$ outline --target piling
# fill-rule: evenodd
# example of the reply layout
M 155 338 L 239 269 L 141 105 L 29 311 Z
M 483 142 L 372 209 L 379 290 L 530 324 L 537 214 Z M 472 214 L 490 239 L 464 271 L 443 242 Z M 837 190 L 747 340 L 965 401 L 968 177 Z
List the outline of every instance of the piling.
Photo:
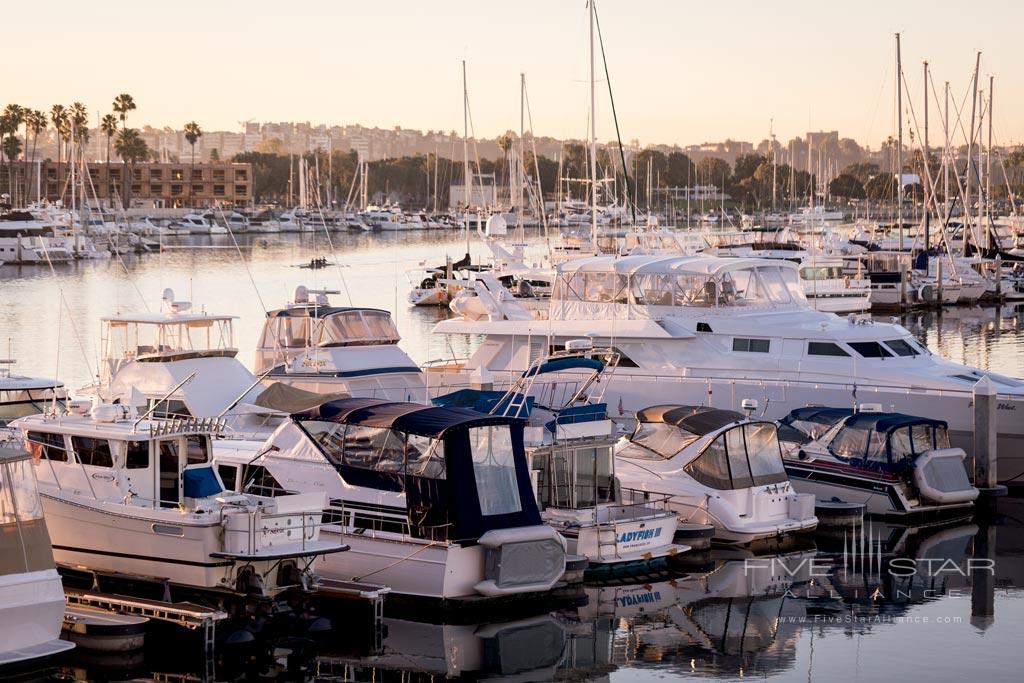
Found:
M 944 305 L 943 290 L 943 259 L 939 257 L 936 261 L 937 283 L 937 298 L 936 302 L 937 306 L 941 307 Z
M 997 392 L 994 384 L 988 377 L 984 377 L 975 384 L 973 389 L 974 405 L 974 431 L 973 444 L 974 466 L 974 486 L 979 489 L 979 504 L 983 503 L 983 499 L 1005 495 L 1007 491 L 1006 487 L 997 485 Z
M 974 554 L 971 566 L 971 624 L 980 630 L 986 630 L 994 621 L 995 592 L 995 568 L 996 526 L 985 523 L 974 537 Z

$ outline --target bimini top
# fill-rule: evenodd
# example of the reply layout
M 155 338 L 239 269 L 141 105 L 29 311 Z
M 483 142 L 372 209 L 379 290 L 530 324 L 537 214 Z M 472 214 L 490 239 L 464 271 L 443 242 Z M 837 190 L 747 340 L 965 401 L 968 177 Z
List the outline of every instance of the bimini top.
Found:
M 785 417 L 779 421 L 785 424 L 790 424 L 795 421 L 810 422 L 822 425 L 833 425 L 845 418 L 853 415 L 853 410 L 846 408 L 838 408 L 820 407 L 816 406 L 814 407 L 805 407 L 794 409 Z
M 521 424 L 525 421 L 514 417 L 490 415 L 465 408 L 428 406 L 416 403 L 396 402 L 371 398 L 350 398 L 329 401 L 311 409 L 293 414 L 292 418 L 299 421 L 318 420 L 377 428 L 387 428 L 430 438 L 440 438 L 452 430 L 495 425 Z
M 946 421 L 898 413 L 886 413 L 858 412 L 846 420 L 845 428 L 854 428 L 887 433 L 901 427 L 913 425 L 928 425 L 945 429 L 947 425 Z
M 673 404 L 665 404 L 645 408 L 637 412 L 637 419 L 641 422 L 659 422 L 673 425 L 696 435 L 701 436 L 711 433 L 729 424 L 746 420 L 746 416 L 735 411 L 699 406 L 692 406 Z
M 567 261 L 556 266 L 558 274 L 611 272 L 623 275 L 660 274 L 689 274 L 711 276 L 730 271 L 743 270 L 763 266 L 768 267 L 779 266 L 796 270 L 798 265 L 777 259 L 755 258 L 730 258 L 708 255 L 681 256 L 636 255 L 623 257 L 598 256 Z

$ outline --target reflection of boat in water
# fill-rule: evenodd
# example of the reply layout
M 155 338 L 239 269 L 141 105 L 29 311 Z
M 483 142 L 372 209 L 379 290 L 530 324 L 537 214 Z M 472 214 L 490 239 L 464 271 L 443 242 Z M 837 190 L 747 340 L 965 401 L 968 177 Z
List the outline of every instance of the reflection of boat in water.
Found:
M 728 676 L 774 673 L 792 668 L 796 657 L 794 644 L 799 635 L 799 618 L 805 614 L 801 601 L 791 599 L 792 591 L 808 582 L 814 550 L 760 556 L 741 549 L 715 550 L 717 559 L 712 571 L 636 585 L 587 587 L 588 603 L 567 618 L 579 622 L 571 629 L 572 639 L 564 667 L 575 672 L 604 673 L 632 662 L 656 662 L 692 673 Z
M 317 680 L 400 680 L 389 676 L 395 674 L 415 676 L 412 680 L 433 680 L 433 676 L 495 679 L 508 678 L 519 680 L 551 680 L 563 658 L 566 642 L 566 633 L 559 621 L 548 615 L 504 623 L 460 625 L 424 623 L 384 618 L 386 634 L 379 653 L 365 657 L 332 656 L 328 653 L 318 657 L 316 664 Z

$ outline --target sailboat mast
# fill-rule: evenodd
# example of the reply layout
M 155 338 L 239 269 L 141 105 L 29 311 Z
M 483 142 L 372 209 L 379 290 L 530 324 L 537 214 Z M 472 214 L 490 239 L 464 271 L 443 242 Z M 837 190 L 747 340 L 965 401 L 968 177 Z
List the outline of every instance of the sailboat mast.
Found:
M 900 34 L 896 32 L 896 76 L 897 126 L 898 132 L 896 158 L 897 200 L 897 219 L 899 235 L 899 250 L 904 251 L 904 231 L 902 211 L 903 207 L 903 177 L 902 173 L 903 161 L 902 100 L 902 90 L 901 73 L 902 75 L 900 40 Z
M 971 120 L 970 125 L 970 134 L 968 142 L 965 188 L 963 202 L 964 233 L 963 246 L 963 254 L 967 256 L 967 227 L 970 215 L 971 178 L 972 176 L 971 169 L 975 136 L 976 113 L 978 97 L 978 74 L 980 67 L 980 61 L 981 51 L 976 53 L 976 65 L 972 81 L 973 86 Z
M 593 250 L 596 255 L 598 246 L 597 233 L 597 173 L 596 150 L 596 107 L 595 84 L 595 59 L 594 44 L 595 0 L 589 0 L 589 44 L 590 54 L 589 58 L 590 74 L 590 107 L 591 111 L 590 120 L 591 125 L 590 136 L 590 170 L 591 192 L 591 238 Z
M 992 111 L 993 100 L 994 76 L 990 75 L 990 81 L 988 94 L 989 98 L 988 103 L 988 120 L 986 162 L 986 229 L 986 244 L 990 247 L 994 246 L 999 247 L 999 245 L 991 245 L 991 215 L 988 210 L 991 199 L 991 189 L 992 161 L 991 157 L 993 140 L 993 109 Z
M 944 103 L 944 147 L 943 180 L 943 191 L 945 207 L 946 221 L 948 222 L 951 211 L 951 204 L 949 194 L 949 165 L 951 160 L 950 155 L 949 114 L 949 82 L 946 81 L 944 87 L 945 102 Z
M 471 197 L 472 183 L 470 173 L 470 167 L 468 153 L 468 91 L 466 75 L 466 63 L 463 59 L 462 67 L 464 98 L 464 129 L 463 144 L 464 166 L 464 181 L 466 196 L 466 205 L 464 215 L 464 224 L 466 236 L 466 254 L 470 254 L 470 233 L 469 212 L 471 201 Z
M 928 62 L 924 61 L 923 66 L 924 78 L 923 82 L 924 86 L 924 133 L 923 137 L 924 159 L 925 171 L 924 176 L 927 180 L 923 183 L 924 195 L 924 244 L 925 250 L 930 249 L 930 216 L 929 193 L 930 174 L 927 171 L 929 160 L 928 115 L 929 110 L 928 101 Z

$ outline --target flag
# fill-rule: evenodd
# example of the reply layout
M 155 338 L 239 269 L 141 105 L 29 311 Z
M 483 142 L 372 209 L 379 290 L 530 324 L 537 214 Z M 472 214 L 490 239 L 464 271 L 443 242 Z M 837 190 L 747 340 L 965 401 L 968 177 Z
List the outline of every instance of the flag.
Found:
M 622 397 L 620 396 L 618 404 L 618 412 L 620 416 L 623 416 L 625 411 L 624 412 L 624 407 Z

